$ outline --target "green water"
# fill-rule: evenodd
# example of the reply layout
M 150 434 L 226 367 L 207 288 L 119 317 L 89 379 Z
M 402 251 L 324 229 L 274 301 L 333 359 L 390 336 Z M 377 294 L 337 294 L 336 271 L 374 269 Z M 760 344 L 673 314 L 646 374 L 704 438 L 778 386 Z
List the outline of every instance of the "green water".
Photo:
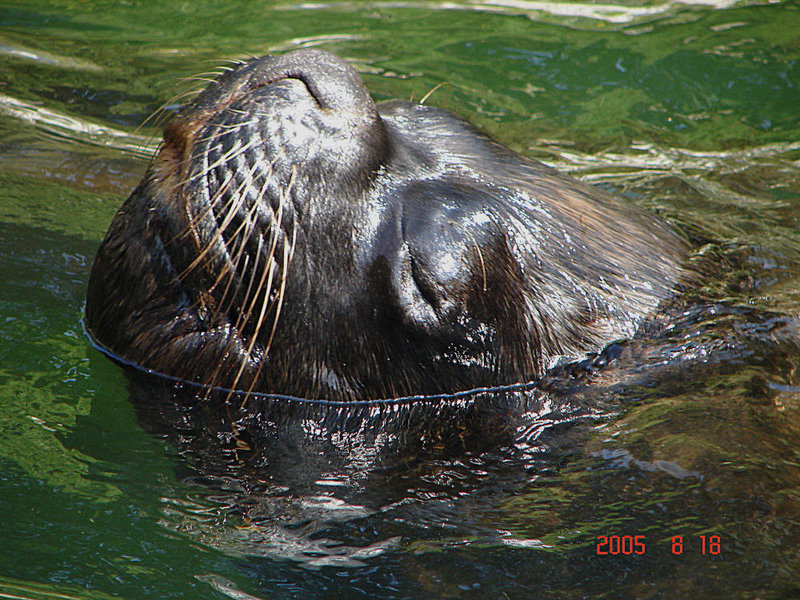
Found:
M 0 2 L 0 597 L 21 598 L 652 598 L 783 598 L 800 596 L 800 87 L 800 4 L 719 1 L 717 5 L 628 1 L 611 4 L 511 2 L 89 2 Z M 124 374 L 90 346 L 79 323 L 90 260 L 112 216 L 141 176 L 159 135 L 160 107 L 168 112 L 205 83 L 194 76 L 213 71 L 229 59 L 318 45 L 353 61 L 376 98 L 421 98 L 443 83 L 426 101 L 461 113 L 508 145 L 655 210 L 700 241 L 692 260 L 703 274 L 681 303 L 675 323 L 659 341 L 627 345 L 617 363 L 587 380 L 556 384 L 545 399 L 581 407 L 579 420 L 546 404 L 515 441 L 437 447 L 398 460 L 371 455 L 372 446 L 319 447 L 301 436 L 258 454 L 227 439 L 160 424 L 134 403 Z M 597 555 L 598 536 L 643 536 L 645 553 Z M 683 536 L 683 553 L 673 555 L 672 536 Z

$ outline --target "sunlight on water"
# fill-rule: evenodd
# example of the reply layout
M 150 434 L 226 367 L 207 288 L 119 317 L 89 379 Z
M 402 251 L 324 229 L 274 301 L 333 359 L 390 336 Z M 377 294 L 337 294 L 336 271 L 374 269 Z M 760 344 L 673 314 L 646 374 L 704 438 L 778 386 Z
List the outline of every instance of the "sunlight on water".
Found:
M 175 2 L 102 4 L 48 0 L 0 5 L 0 364 L 0 497 L 3 501 L 0 596 L 35 598 L 173 597 L 177 598 L 484 597 L 792 597 L 800 588 L 800 473 L 797 468 L 800 427 L 800 124 L 797 118 L 800 12 L 794 3 L 716 1 L 599 3 L 486 0 L 473 2 Z M 140 178 L 160 139 L 160 125 L 205 83 L 197 79 L 234 59 L 304 47 L 322 47 L 350 59 L 377 100 L 414 98 L 461 113 L 512 148 L 580 177 L 660 215 L 692 239 L 695 280 L 634 340 L 622 341 L 578 364 L 559 365 L 535 385 L 442 398 L 343 406 L 294 402 L 280 397 L 219 398 L 158 378 L 124 374 L 86 339 L 80 322 L 91 259 L 114 213 Z M 621 550 L 638 537 L 642 554 Z M 599 553 L 602 536 L 617 552 Z
M 5 95 L 0 94 L 0 113 L 4 113 L 8 116 L 33 124 L 47 133 L 59 137 L 66 137 L 75 142 L 102 146 L 125 152 L 140 158 L 149 158 L 153 156 L 156 148 L 152 139 L 142 136 L 135 135 L 116 129 L 99 125 L 24 102 Z
M 578 17 L 618 24 L 625 24 L 664 15 L 678 8 L 685 9 L 686 5 L 708 6 L 720 9 L 728 8 L 738 3 L 738 0 L 696 0 L 689 2 L 679 2 L 673 1 L 645 6 L 630 6 L 610 4 L 571 2 L 544 2 L 520 0 L 487 0 L 466 2 L 406 2 L 400 1 L 378 2 L 368 2 L 366 6 L 372 9 L 413 9 L 494 12 L 501 14 L 523 14 L 533 19 L 545 15 L 556 17 Z M 352 2 L 309 3 L 292 4 L 284 8 L 301 10 L 342 9 L 355 11 L 365 9 L 364 3 Z

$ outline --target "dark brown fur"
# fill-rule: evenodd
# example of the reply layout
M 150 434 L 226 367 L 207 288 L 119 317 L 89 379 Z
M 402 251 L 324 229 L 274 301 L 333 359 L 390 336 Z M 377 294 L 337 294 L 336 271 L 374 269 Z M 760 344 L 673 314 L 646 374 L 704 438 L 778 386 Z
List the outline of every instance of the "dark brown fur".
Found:
M 579 357 L 616 339 L 633 335 L 646 315 L 673 292 L 685 246 L 667 226 L 604 193 L 500 146 L 448 111 L 402 102 L 374 105 L 355 71 L 338 58 L 315 49 L 249 61 L 223 76 L 167 127 L 160 151 L 143 180 L 116 215 L 97 255 L 89 283 L 85 321 L 93 337 L 111 353 L 144 367 L 206 384 L 315 398 L 360 399 L 441 393 L 536 379 L 560 355 Z

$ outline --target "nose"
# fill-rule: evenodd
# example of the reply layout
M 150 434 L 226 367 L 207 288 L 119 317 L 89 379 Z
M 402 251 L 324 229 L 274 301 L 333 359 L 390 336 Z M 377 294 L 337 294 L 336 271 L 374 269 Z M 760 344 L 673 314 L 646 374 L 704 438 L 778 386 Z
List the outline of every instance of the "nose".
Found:
M 276 56 L 270 55 L 250 60 L 225 73 L 198 95 L 194 101 L 166 126 L 161 155 L 179 160 L 186 159 L 191 139 L 208 118 L 233 102 L 253 91 L 281 80 L 294 79 L 302 82 L 321 110 L 335 114 L 347 115 L 348 123 L 367 125 L 379 120 L 377 109 L 356 70 L 343 60 L 331 53 L 318 49 L 302 49 Z
M 191 111 L 196 114 L 213 111 L 256 89 L 284 79 L 296 79 L 302 81 L 322 110 L 354 112 L 365 111 L 375 115 L 376 109 L 357 71 L 339 57 L 320 49 L 302 49 L 281 55 L 266 56 L 248 61 L 232 71 L 225 74 L 200 94 L 192 105 Z
M 251 67 L 252 73 L 247 83 L 248 90 L 264 86 L 282 79 L 297 79 L 303 82 L 322 109 L 351 111 L 355 108 L 374 105 L 359 75 L 351 66 L 337 56 L 319 49 L 304 49 L 278 56 L 269 56 L 253 60 Z

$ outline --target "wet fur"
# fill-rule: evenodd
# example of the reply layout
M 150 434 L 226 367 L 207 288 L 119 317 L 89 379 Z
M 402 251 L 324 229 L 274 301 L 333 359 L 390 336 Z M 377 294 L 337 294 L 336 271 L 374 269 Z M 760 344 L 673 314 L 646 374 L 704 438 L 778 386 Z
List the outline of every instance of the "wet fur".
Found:
M 645 317 L 670 295 L 680 276 L 684 244 L 667 226 L 604 192 L 509 151 L 448 111 L 406 102 L 373 104 L 355 71 L 331 54 L 308 49 L 274 58 L 254 59 L 226 73 L 167 127 L 158 157 L 115 217 L 97 255 L 89 283 L 85 322 L 93 337 L 110 352 L 142 366 L 201 383 L 314 398 L 359 399 L 442 393 L 536 379 L 557 356 L 578 356 L 635 333 Z

